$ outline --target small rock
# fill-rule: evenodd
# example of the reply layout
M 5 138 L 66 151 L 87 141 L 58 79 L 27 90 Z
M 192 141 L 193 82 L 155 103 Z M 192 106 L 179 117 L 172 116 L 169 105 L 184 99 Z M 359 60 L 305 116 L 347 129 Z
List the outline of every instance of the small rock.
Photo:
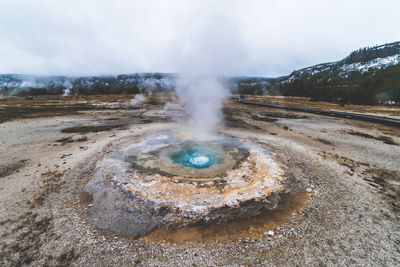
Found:
M 306 190 L 307 192 L 311 192 L 312 190 L 309 186 Z
M 267 232 L 267 235 L 272 236 L 275 234 L 273 230 L 272 232 L 271 230 Z

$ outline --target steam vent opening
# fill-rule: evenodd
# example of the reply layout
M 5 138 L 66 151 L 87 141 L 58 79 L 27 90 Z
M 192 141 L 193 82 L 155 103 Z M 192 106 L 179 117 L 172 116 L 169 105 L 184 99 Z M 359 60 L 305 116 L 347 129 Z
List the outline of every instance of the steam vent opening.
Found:
M 282 156 L 274 152 L 272 148 L 242 140 L 225 136 L 215 136 L 206 140 L 191 139 L 172 132 L 162 132 L 141 137 L 139 142 L 133 143 L 129 138 L 113 148 L 97 166 L 95 171 L 83 190 L 93 196 L 93 202 L 88 209 L 88 217 L 99 229 L 105 232 L 133 238 L 142 238 L 150 240 L 165 239 L 169 234 L 182 236 L 182 232 L 192 228 L 213 229 L 216 225 L 225 231 L 237 223 L 241 224 L 231 231 L 236 232 L 248 221 L 253 229 L 260 227 L 265 223 L 250 221 L 254 218 L 258 220 L 268 213 L 280 210 L 287 196 L 301 187 L 299 182 L 300 172 L 293 173 L 287 160 Z
M 211 167 L 209 166 L 220 163 L 223 159 L 219 158 L 214 151 L 209 148 L 196 145 L 194 146 L 186 146 L 179 150 L 174 153 L 172 153 L 170 157 L 173 162 L 180 164 L 187 167 L 195 168 L 199 169 Z

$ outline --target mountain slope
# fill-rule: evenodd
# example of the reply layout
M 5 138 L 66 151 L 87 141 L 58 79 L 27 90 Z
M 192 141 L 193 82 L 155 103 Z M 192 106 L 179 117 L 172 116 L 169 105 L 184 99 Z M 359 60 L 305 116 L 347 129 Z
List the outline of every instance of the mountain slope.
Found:
M 282 95 L 306 96 L 321 100 L 336 101 L 343 103 L 372 104 L 394 102 L 400 102 L 400 41 L 388 44 L 367 48 L 363 48 L 353 52 L 347 57 L 340 61 L 321 64 L 294 71 L 288 76 L 281 79 L 278 83 L 278 86 Z

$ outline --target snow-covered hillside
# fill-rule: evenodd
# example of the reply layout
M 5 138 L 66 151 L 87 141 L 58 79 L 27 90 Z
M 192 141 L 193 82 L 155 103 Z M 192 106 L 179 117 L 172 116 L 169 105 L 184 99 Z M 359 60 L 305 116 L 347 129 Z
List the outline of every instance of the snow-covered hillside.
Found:
M 387 67 L 391 65 L 400 64 L 400 54 L 395 55 L 382 58 L 378 58 L 365 62 L 360 62 L 349 64 L 343 64 L 340 68 L 342 72 L 343 76 L 352 71 L 359 71 L 362 73 L 366 72 L 371 69 L 373 68 L 375 69 L 379 69 Z
M 388 66 L 400 64 L 400 42 L 396 42 L 369 48 L 364 48 L 353 52 L 346 58 L 340 61 L 320 64 L 294 71 L 281 82 L 284 83 L 290 83 L 297 79 L 310 79 L 317 74 L 322 75 L 344 78 L 348 77 L 350 73 L 356 71 L 362 73 L 375 69 L 380 69 L 388 67 Z

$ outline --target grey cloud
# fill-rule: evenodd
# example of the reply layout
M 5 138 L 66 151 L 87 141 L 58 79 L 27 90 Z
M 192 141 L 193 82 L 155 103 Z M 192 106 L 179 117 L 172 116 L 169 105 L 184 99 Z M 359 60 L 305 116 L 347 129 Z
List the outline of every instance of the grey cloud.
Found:
M 92 75 L 158 71 L 163 72 L 194 72 L 230 75 L 252 75 L 275 76 L 287 74 L 296 69 L 326 61 L 338 60 L 359 47 L 400 40 L 400 17 L 398 13 L 400 2 L 396 0 L 368 1 L 353 0 L 297 1 L 163 1 L 102 1 L 2 0 L 0 6 L 0 73 Z

